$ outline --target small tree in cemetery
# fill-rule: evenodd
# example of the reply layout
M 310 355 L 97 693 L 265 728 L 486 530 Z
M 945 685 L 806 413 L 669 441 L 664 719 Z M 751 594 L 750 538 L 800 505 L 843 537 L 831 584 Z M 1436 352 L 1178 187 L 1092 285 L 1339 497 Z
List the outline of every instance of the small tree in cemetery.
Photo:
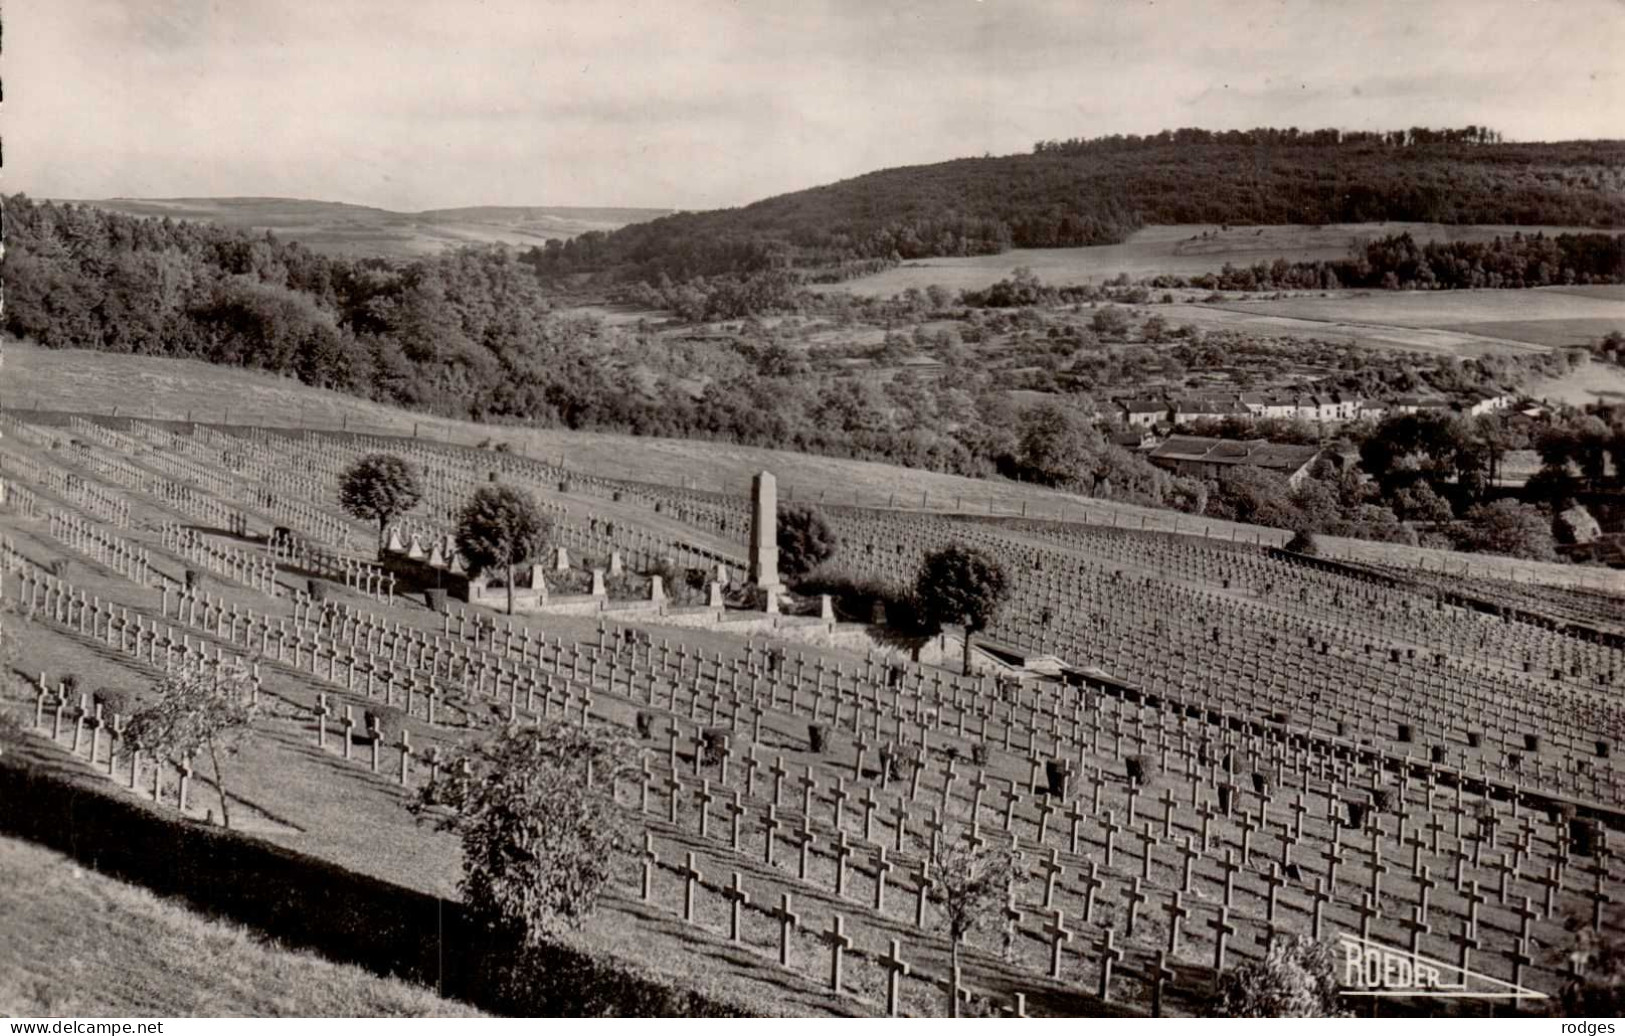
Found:
M 389 523 L 412 510 L 422 499 L 422 490 L 414 470 L 404 459 L 390 454 L 376 453 L 361 457 L 342 474 L 340 489 L 340 501 L 345 512 L 359 520 L 376 522 L 379 530 L 378 548 L 381 557 L 385 544 L 384 538 Z
M 929 899 L 940 908 L 936 926 L 950 938 L 953 977 L 957 977 L 962 943 L 969 934 L 993 927 L 1000 919 L 1019 879 L 1016 856 L 1009 847 L 989 844 L 973 837 L 971 826 L 954 820 L 944 825 L 934 838 L 916 835 L 916 846 L 928 863 Z M 958 983 L 950 981 L 951 1015 L 960 1016 Z
M 637 753 L 628 737 L 607 727 L 546 723 L 539 726 L 512 726 L 451 761 L 438 781 L 421 789 L 414 813 L 439 816 L 439 828 L 459 834 L 464 853 L 461 889 L 468 908 L 498 934 L 518 944 L 533 945 L 585 922 L 620 863 L 633 851 L 637 835 L 629 814 L 613 801 L 614 779 L 633 770 Z
M 1208 1012 L 1213 1016 L 1239 1018 L 1318 1017 L 1341 1017 L 1345 1014 L 1339 1001 L 1333 953 L 1326 945 L 1300 935 L 1278 936 L 1270 942 L 1263 961 L 1251 961 L 1221 974 Z
M 965 629 L 963 663 L 965 672 L 971 671 L 971 635 L 984 629 L 992 621 L 1008 592 L 1008 581 L 1004 568 L 993 556 L 979 549 L 952 543 L 927 555 L 916 578 L 915 595 L 921 615 L 930 631 L 938 633 L 944 624 L 961 623 Z
M 476 490 L 460 514 L 456 534 L 458 547 L 474 573 L 501 566 L 506 572 L 507 614 L 514 614 L 514 567 L 528 562 L 539 554 L 551 532 L 552 524 L 539 510 L 533 498 L 524 491 L 503 485 L 487 485 Z
M 1562 1012 L 1568 1016 L 1617 1017 L 1625 1010 L 1625 941 L 1613 933 L 1620 931 L 1625 915 L 1616 910 L 1612 919 L 1605 919 L 1601 934 L 1588 927 L 1577 928 L 1572 947 L 1567 955 L 1568 977 L 1559 999 Z
M 178 761 L 188 761 L 206 753 L 210 760 L 224 825 L 230 828 L 229 797 L 220 758 L 235 754 L 248 737 L 258 710 L 252 702 L 251 677 L 246 667 L 222 665 L 216 666 L 187 665 L 164 675 L 153 688 L 157 700 L 135 712 L 124 732 L 131 746 L 141 751 Z
M 777 543 L 779 551 L 779 567 L 782 574 L 792 579 L 803 576 L 834 555 L 837 540 L 822 512 L 813 506 L 804 503 L 787 505 L 779 508 L 777 519 Z

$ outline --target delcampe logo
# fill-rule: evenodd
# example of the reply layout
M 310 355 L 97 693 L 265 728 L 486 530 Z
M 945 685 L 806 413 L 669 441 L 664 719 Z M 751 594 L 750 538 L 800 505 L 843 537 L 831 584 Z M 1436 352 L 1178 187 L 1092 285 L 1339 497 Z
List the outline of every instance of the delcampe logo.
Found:
M 1344 931 L 1339 936 L 1343 956 L 1342 995 L 1369 997 L 1436 997 L 1490 999 L 1547 999 L 1547 994 L 1521 987 L 1509 982 L 1478 974 L 1458 966 L 1385 945 Z

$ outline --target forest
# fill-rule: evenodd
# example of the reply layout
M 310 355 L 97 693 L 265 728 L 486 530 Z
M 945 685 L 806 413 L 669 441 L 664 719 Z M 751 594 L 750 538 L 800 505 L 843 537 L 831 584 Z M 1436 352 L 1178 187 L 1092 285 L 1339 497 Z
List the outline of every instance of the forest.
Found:
M 588 273 L 653 282 L 787 267 L 822 277 L 866 273 L 875 262 L 998 253 L 1011 248 L 1058 247 L 1119 243 L 1144 224 L 1312 224 L 1407 221 L 1459 224 L 1555 225 L 1609 228 L 1625 226 L 1625 141 L 1501 144 L 1493 131 L 1470 127 L 1460 130 L 1414 129 L 1384 134 L 1340 134 L 1336 131 L 1257 130 L 1231 133 L 1182 130 L 1147 137 L 1041 143 L 1032 154 L 967 159 L 885 170 L 727 210 L 681 213 L 607 233 L 595 233 L 529 250 L 524 258 L 548 279 Z

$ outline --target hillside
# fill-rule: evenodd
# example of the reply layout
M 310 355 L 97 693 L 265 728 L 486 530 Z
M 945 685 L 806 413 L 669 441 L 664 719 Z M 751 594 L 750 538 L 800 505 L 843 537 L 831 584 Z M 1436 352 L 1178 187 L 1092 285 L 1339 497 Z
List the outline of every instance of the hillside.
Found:
M 1199 533 L 1219 539 L 1281 544 L 1291 537 L 1286 530 L 1209 518 L 1001 479 L 975 478 L 872 462 L 725 443 L 498 426 L 414 414 L 262 373 L 189 361 L 40 348 L 7 342 L 1 402 L 7 407 L 267 427 L 296 427 L 410 437 L 461 445 L 497 445 L 598 477 L 744 496 L 756 471 L 775 471 L 783 499 L 935 513 L 1054 519 L 1154 531 Z M 1625 572 L 1326 536 L 1320 540 L 1325 556 L 1435 571 L 1469 572 L 1498 579 L 1625 591 Z
M 606 234 L 585 234 L 541 257 L 543 271 L 615 270 L 625 277 L 648 279 L 749 271 L 786 263 L 849 275 L 895 259 L 994 254 L 1013 248 L 1046 248 L 1119 243 L 1143 224 L 1319 224 L 1394 221 L 1454 224 L 1547 224 L 1613 228 L 1625 222 L 1625 141 L 1514 144 L 1467 142 L 1396 143 L 1376 138 L 1323 142 L 1309 135 L 1286 142 L 1267 130 L 1250 135 L 1211 135 L 1205 140 L 1176 139 L 1175 135 L 1087 142 L 1068 147 L 1042 146 L 1032 154 L 968 159 L 886 170 L 728 210 L 673 215 Z
M 205 221 L 235 229 L 268 230 L 323 255 L 407 258 L 437 253 L 445 248 L 471 244 L 504 244 L 519 247 L 543 245 L 548 239 L 567 239 L 589 231 L 609 232 L 624 225 L 665 215 L 668 210 L 576 207 L 514 207 L 488 206 L 401 212 L 345 203 L 279 198 L 196 198 L 150 199 L 116 198 L 76 202 L 113 212 L 142 217 Z

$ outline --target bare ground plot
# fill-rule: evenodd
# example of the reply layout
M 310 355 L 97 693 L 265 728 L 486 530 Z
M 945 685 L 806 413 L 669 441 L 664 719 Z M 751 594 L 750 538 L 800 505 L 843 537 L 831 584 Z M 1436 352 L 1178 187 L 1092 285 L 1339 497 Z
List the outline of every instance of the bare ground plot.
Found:
M 1347 257 L 1351 244 L 1408 232 L 1419 241 L 1484 241 L 1518 232 L 1585 232 L 1586 228 L 1474 226 L 1395 222 L 1317 226 L 1285 225 L 1222 228 L 1212 225 L 1165 225 L 1142 228 L 1122 244 L 1081 248 L 1019 249 L 991 256 L 929 258 L 910 262 L 893 269 L 834 285 L 817 286 L 812 290 L 886 296 L 935 284 L 954 290 L 981 289 L 1009 275 L 1015 267 L 1028 266 L 1046 283 L 1079 284 L 1108 279 L 1124 273 L 1135 279 L 1163 274 L 1186 277 L 1218 272 L 1226 263 L 1241 266 L 1283 258 L 1292 261 L 1334 260 Z

